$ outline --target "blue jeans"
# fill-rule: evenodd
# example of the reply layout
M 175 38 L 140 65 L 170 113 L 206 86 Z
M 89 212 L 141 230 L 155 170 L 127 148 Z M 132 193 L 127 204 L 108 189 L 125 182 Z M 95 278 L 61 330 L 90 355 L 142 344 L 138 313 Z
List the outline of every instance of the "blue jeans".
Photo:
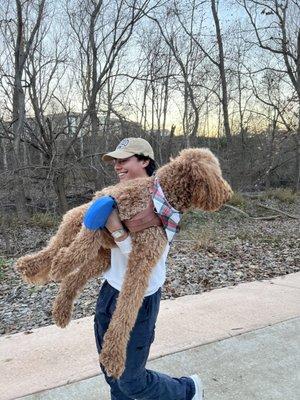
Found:
M 124 372 L 121 377 L 117 380 L 107 376 L 102 366 L 100 366 L 105 376 L 106 381 L 110 386 L 111 396 L 111 400 L 130 400 L 134 399 L 153 400 L 191 400 L 195 393 L 195 387 L 192 379 L 188 377 L 174 378 L 145 368 L 151 345 L 154 340 L 155 332 L 155 325 L 159 309 L 161 294 L 161 288 L 157 292 L 152 295 L 145 297 L 142 305 L 139 311 L 135 325 L 131 333 L 127 349 L 127 357 Z M 104 335 L 107 329 L 114 311 L 119 292 L 111 286 L 105 281 L 100 291 L 97 303 L 94 324 L 96 342 L 98 353 L 100 353 Z

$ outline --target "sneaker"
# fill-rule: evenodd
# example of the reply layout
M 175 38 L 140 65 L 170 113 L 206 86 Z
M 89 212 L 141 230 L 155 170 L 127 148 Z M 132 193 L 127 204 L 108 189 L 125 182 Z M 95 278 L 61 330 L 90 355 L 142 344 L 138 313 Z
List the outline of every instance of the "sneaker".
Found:
M 204 400 L 204 392 L 201 380 L 199 376 L 195 374 L 189 377 L 194 381 L 195 387 L 195 394 L 192 400 Z

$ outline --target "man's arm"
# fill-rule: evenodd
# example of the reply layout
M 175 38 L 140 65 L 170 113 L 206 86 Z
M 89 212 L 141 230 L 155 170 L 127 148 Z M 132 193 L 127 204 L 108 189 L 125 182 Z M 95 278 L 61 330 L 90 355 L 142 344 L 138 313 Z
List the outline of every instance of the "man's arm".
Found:
M 113 233 L 120 230 L 124 230 L 124 233 L 120 236 L 118 238 L 114 238 L 115 242 L 119 242 L 125 240 L 128 236 L 129 235 L 127 231 L 125 230 L 119 217 L 119 215 L 116 209 L 114 209 L 109 216 L 105 226 L 107 226 L 106 227 L 110 233 Z

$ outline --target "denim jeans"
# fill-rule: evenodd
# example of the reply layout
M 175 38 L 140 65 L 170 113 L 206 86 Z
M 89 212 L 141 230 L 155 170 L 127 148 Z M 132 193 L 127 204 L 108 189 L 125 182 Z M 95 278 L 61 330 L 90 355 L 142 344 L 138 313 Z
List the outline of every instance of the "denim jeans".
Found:
M 159 309 L 161 294 L 161 288 L 157 292 L 152 295 L 145 297 L 142 305 L 139 311 L 135 325 L 131 333 L 127 349 L 127 355 L 124 373 L 117 380 L 107 376 L 102 366 L 100 366 L 105 376 L 106 381 L 110 386 L 111 396 L 111 400 L 130 400 L 134 399 L 153 400 L 191 400 L 195 393 L 195 387 L 192 379 L 188 377 L 174 378 L 164 374 L 150 370 L 145 368 L 151 345 L 154 340 L 155 332 L 155 325 Z M 100 353 L 102 346 L 103 337 L 107 329 L 116 305 L 116 303 L 119 292 L 111 286 L 105 281 L 100 291 L 97 303 L 94 324 L 96 342 L 98 353 Z

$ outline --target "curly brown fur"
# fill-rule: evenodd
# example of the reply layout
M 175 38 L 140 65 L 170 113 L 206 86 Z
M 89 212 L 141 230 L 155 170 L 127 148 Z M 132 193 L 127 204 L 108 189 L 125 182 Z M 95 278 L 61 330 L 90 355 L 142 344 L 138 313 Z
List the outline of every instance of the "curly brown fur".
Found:
M 98 251 L 98 255 L 95 261 L 89 262 L 88 269 L 85 265 L 76 270 L 71 273 L 61 282 L 59 291 L 54 302 L 52 315 L 57 326 L 59 326 L 63 328 L 67 326 L 70 321 L 71 317 L 74 299 L 83 288 L 89 280 L 100 275 L 109 268 L 110 262 L 110 250 L 102 248 Z
M 62 248 L 67 247 L 72 243 L 77 234 L 81 230 L 83 216 L 89 205 L 85 204 L 69 211 L 65 214 L 57 232 L 56 235 L 51 238 L 48 244 L 45 248 L 38 252 L 21 257 L 15 264 L 16 269 L 20 272 L 25 282 L 32 283 L 46 283 L 51 280 L 49 275 L 53 258 L 57 253 L 58 250 Z
M 45 264 L 39 265 L 39 269 L 35 267 L 31 271 L 31 264 L 27 264 L 27 271 L 24 265 L 24 259 L 18 262 L 18 268 L 26 271 L 26 277 L 33 280 L 43 271 L 44 279 L 49 279 L 49 275 L 56 280 L 63 279 L 59 293 L 55 301 L 53 313 L 57 325 L 64 326 L 70 321 L 73 302 L 75 297 L 89 279 L 97 274 L 103 273 L 108 265 L 107 261 L 109 253 L 103 253 L 103 249 L 115 246 L 114 242 L 105 230 L 93 232 L 81 227 L 82 215 L 89 205 L 85 205 L 80 211 L 72 210 L 69 215 L 73 222 L 71 223 L 68 218 L 64 218 L 55 238 L 46 249 L 31 256 L 33 261 L 42 257 L 43 251 L 48 253 L 48 258 L 42 259 Z M 161 227 L 152 227 L 140 232 L 132 233 L 132 250 L 129 258 L 124 282 L 117 303 L 116 309 L 105 337 L 100 359 L 108 374 L 116 378 L 120 377 L 124 369 L 127 343 L 146 290 L 150 274 L 161 254 L 166 243 L 165 233 Z M 176 158 L 158 170 L 157 175 L 167 199 L 172 206 L 182 212 L 195 208 L 207 211 L 213 211 L 219 209 L 230 197 L 232 193 L 231 189 L 227 182 L 223 179 L 218 160 L 208 149 L 185 149 Z M 117 201 L 121 220 L 129 219 L 147 207 L 150 197 L 149 189 L 153 186 L 153 178 L 140 178 L 113 186 L 107 188 L 95 194 L 95 198 L 105 195 L 112 195 Z M 60 236 L 67 235 L 66 239 Z M 51 271 L 48 270 L 51 262 Z
M 118 299 L 115 311 L 105 334 L 103 346 L 100 356 L 100 361 L 109 376 L 119 377 L 123 374 L 126 358 L 126 350 L 131 331 L 134 325 L 146 291 L 152 270 L 158 261 L 167 243 L 165 236 L 161 229 L 157 227 L 150 227 L 147 230 L 131 234 L 132 238 L 132 250 L 129 257 L 125 278 Z

